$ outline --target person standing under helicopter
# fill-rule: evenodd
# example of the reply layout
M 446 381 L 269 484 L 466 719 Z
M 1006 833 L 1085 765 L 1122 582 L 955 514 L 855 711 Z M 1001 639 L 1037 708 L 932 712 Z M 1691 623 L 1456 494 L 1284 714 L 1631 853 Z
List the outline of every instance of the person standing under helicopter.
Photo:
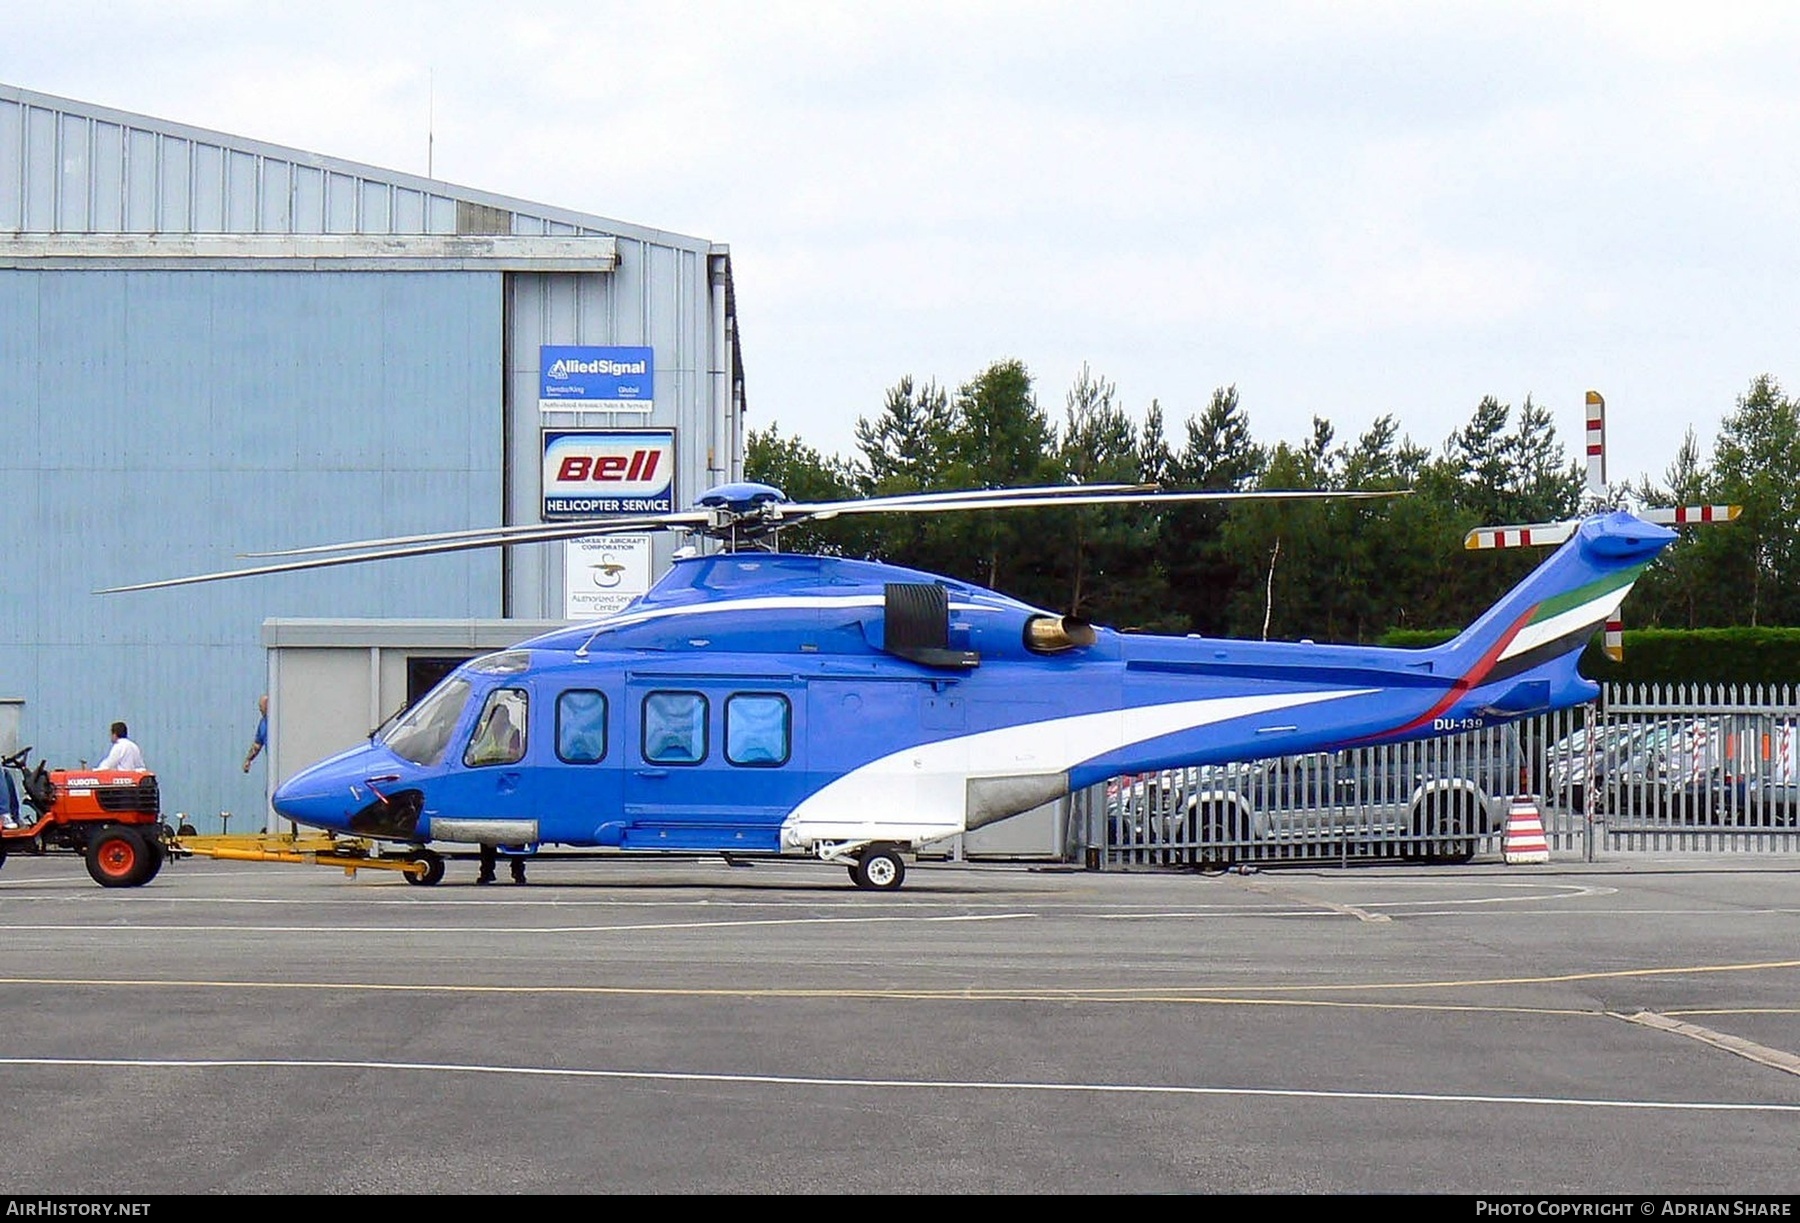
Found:
M 483 885 L 495 882 L 499 846 L 484 841 L 480 846 L 479 868 L 476 882 Z M 513 884 L 526 884 L 525 858 L 509 851 L 510 870 Z M 509 850 L 517 850 L 523 847 L 509 847 Z

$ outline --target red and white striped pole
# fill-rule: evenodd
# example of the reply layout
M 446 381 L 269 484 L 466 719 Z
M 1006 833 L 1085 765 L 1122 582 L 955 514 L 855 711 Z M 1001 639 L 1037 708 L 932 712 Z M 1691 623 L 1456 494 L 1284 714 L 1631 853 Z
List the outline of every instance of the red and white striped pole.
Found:
M 1605 407 L 1603 398 L 1597 391 L 1589 390 L 1586 394 L 1586 429 L 1587 483 L 1590 494 L 1597 498 L 1604 498 L 1608 490 L 1605 463 Z

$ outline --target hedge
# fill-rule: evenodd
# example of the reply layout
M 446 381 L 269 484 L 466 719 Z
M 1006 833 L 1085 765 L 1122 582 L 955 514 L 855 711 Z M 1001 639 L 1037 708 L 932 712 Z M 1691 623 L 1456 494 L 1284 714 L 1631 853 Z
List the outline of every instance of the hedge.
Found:
M 1653 629 L 1627 630 L 1623 633 L 1623 661 L 1615 663 L 1605 656 L 1598 636 L 1585 648 L 1579 666 L 1582 674 L 1596 681 L 1614 683 L 1707 683 L 1770 684 L 1800 683 L 1800 628 L 1725 628 L 1692 630 Z M 1421 648 L 1442 643 L 1455 636 L 1455 630 L 1392 630 L 1377 640 L 1379 645 Z

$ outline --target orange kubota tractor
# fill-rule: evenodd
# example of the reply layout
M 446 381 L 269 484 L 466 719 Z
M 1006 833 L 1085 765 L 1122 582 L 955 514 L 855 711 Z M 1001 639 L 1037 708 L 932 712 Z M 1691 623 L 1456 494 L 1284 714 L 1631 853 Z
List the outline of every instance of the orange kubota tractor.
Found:
M 43 761 L 28 767 L 29 747 L 0 759 L 0 866 L 9 853 L 71 850 L 81 855 L 92 878 L 104 887 L 134 887 L 146 883 L 157 874 L 167 858 L 170 833 L 160 818 L 160 798 L 155 774 L 135 771 L 49 769 Z

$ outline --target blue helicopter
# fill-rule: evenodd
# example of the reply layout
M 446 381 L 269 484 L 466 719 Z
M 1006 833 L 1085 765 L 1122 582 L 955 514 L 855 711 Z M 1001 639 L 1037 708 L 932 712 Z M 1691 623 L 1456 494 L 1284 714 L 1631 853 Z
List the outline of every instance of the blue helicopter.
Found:
M 877 562 L 777 550 L 781 529 L 842 515 L 1153 502 L 1391 496 L 1387 493 L 1189 492 L 1120 485 L 913 494 L 851 501 L 794 503 L 768 484 L 738 483 L 711 490 L 689 511 L 599 522 L 537 524 L 394 538 L 258 555 L 282 559 L 248 568 L 113 588 L 112 593 L 440 552 L 653 529 L 679 530 L 718 544 L 709 554 L 690 547 L 646 594 L 607 619 L 560 628 L 466 663 L 363 743 L 294 773 L 274 791 L 275 812 L 296 825 L 397 844 L 424 865 L 407 879 L 428 886 L 443 879 L 445 858 L 430 843 L 496 846 L 527 855 L 550 845 L 620 853 L 809 858 L 844 866 L 859 889 L 897 890 L 918 851 L 1120 775 L 1453 734 L 1587 702 L 1598 688 L 1575 669 L 1580 652 L 1675 533 L 1619 510 L 1584 518 L 1554 554 L 1458 636 L 1437 648 L 1413 649 L 1124 634 L 962 581 Z

